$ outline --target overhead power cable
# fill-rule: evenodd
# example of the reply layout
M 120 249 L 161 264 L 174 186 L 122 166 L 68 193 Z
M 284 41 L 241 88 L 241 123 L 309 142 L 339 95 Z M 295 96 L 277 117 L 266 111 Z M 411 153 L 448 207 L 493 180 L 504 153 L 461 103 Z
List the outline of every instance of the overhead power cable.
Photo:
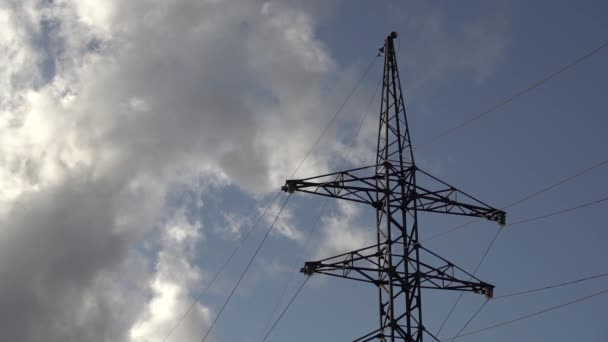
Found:
M 292 178 L 297 172 L 301 167 L 306 159 L 310 156 L 313 151 L 315 146 L 319 143 L 321 139 L 326 133 L 330 126 L 336 119 L 338 115 L 342 110 L 346 104 L 354 94 L 373 66 L 379 55 L 376 55 L 370 62 L 368 66 L 361 77 L 356 84 L 352 89 L 347 96 L 345 100 L 340 106 L 334 114 L 321 133 L 313 143 L 313 148 L 311 148 L 305 156 L 303 160 L 297 166 L 291 177 Z
M 217 272 L 213 275 L 212 279 L 197 295 L 186 310 L 172 327 L 169 332 L 161 342 L 166 342 L 187 316 L 191 312 L 195 305 L 219 277 L 226 267 L 242 247 L 244 243 L 249 237 L 251 233 L 262 217 L 264 217 L 269 209 L 280 195 L 281 191 L 277 191 L 272 199 L 264 209 L 261 215 L 257 217 L 254 224 L 252 225 L 238 245 L 220 267 Z M 296 174 L 303 164 L 310 156 L 315 148 L 327 131 L 329 127 L 336 119 L 338 115 L 342 110 L 345 105 L 355 92 L 371 69 L 378 56 L 375 56 L 370 62 L 368 66 L 356 85 L 352 89 L 347 98 L 333 115 L 302 160 L 297 166 L 292 173 L 291 178 Z
M 512 223 L 500 228 L 494 236 L 484 253 L 473 274 L 475 274 L 487 256 L 489 251 L 497 239 L 501 231 L 506 227 L 517 224 L 521 224 L 525 222 L 529 222 L 556 215 L 561 214 L 602 202 L 608 199 L 602 199 L 591 202 L 585 204 L 532 218 Z M 504 208 L 510 207 L 532 198 L 550 190 L 568 181 L 578 177 L 604 164 L 608 163 L 608 160 L 605 160 L 561 180 L 551 185 L 513 202 Z M 530 290 L 519 293 L 512 294 L 495 297 L 495 299 L 526 293 L 539 291 L 545 289 L 562 286 L 591 279 L 608 276 L 608 273 L 560 284 L 553 285 L 543 288 Z M 454 227 L 446 231 L 422 240 L 417 243 L 420 244 L 450 233 L 474 222 L 478 220 L 473 220 Z M 298 291 L 290 298 L 290 303 L 294 301 L 298 294 Z M 476 312 L 469 321 L 471 321 L 476 317 L 479 312 Z M 450 312 L 452 312 L 455 308 L 453 306 Z M 287 309 L 287 306 L 283 311 L 284 313 Z M 481 308 L 477 310 L 481 312 Z M 446 341 L 451 339 L 441 340 Z M 445 319 L 443 325 L 445 325 Z
M 268 317 L 267 321 L 260 335 L 259 341 L 264 341 L 276 325 L 276 321 L 271 327 L 269 331 L 265 334 L 272 322 L 272 318 L 274 317 L 285 297 L 290 286 L 289 286 L 295 279 L 297 273 L 293 273 L 292 277 L 286 282 L 276 303 L 271 313 Z M 314 231 L 314 225 L 310 230 L 303 246 L 304 249 L 310 243 Z M 320 214 L 324 211 L 327 205 L 328 201 L 326 198 L 320 210 Z M 296 296 L 304 285 L 305 284 L 301 284 L 300 288 L 296 292 Z M 295 299 L 295 295 L 294 297 L 292 297 L 287 306 Z M 283 316 L 285 309 L 280 315 L 278 321 Z M 319 218 L 322 216 L 319 214 Z
M 608 42 L 603 46 L 580 58 L 566 66 L 556 72 L 551 74 L 521 91 L 511 96 L 511 97 L 495 106 L 479 114 L 461 125 L 441 134 L 436 139 L 448 134 L 455 129 L 459 128 L 505 105 L 520 96 L 536 88 L 556 76 L 594 54 L 602 48 L 608 45 Z M 548 189 L 543 189 L 540 191 L 515 202 L 508 206 L 511 206 L 524 201 L 557 186 L 562 183 L 556 183 Z M 492 246 L 496 240 L 501 230 L 499 230 L 486 250 L 479 263 L 476 270 L 480 267 Z M 458 300 L 446 318 L 447 319 L 458 302 Z M 298 295 L 294 295 L 293 299 Z M 446 320 L 442 325 L 445 324 Z
M 432 142 L 488 114 L 530 91 L 538 87 L 584 60 L 592 56 L 602 49 L 608 46 L 608 41 L 599 47 L 563 67 L 559 70 L 534 83 L 528 87 L 514 94 L 510 97 L 471 118 L 463 123 L 457 126 L 443 132 L 430 140 Z M 537 196 L 554 188 L 595 168 L 605 164 L 608 160 L 606 160 L 595 165 L 561 181 L 522 198 L 502 208 L 505 209 Z M 477 268 L 478 270 L 498 236 L 501 230 L 498 230 L 490 245 L 485 251 Z M 441 326 L 439 332 L 443 328 L 456 306 L 462 297 L 462 292 L 458 299 Z M 473 220 L 440 234 L 442 235 L 448 233 L 465 226 L 478 220 Z M 580 208 L 578 207 L 556 213 L 549 214 L 544 217 L 548 217 Z M 347 102 L 354 92 L 354 91 L 347 97 Z M 363 78 L 371 68 L 369 67 L 364 74 Z M 517 222 L 513 224 L 519 224 L 524 222 Z M 367 117 L 364 115 L 362 121 Z M 604 201 L 600 199 L 597 203 Z M 345 102 L 340 108 L 342 108 L 346 102 Z M 330 123 L 334 121 L 332 119 Z M 534 219 L 540 219 L 540 217 Z M 592 204 L 587 204 L 587 206 Z
M 485 250 L 478 264 L 472 273 L 469 281 L 475 276 L 478 270 L 487 256 L 490 250 L 493 246 L 501 232 L 503 227 L 499 227 L 493 238 L 488 246 Z M 465 292 L 460 292 L 459 296 L 444 319 L 440 327 L 435 334 L 437 337 L 451 316 L 457 306 L 461 300 Z
M 350 142 L 347 152 L 344 157 L 343 164 L 348 163 L 350 155 L 354 147 L 356 141 L 361 131 L 366 118 L 369 114 L 373 103 L 377 95 L 383 80 L 380 79 L 374 92 L 368 103 L 366 110 L 359 121 L 358 127 L 353 137 Z M 286 283 L 272 312 L 266 324 L 262 333 L 266 332 L 272 321 L 272 319 L 275 315 L 286 294 L 290 284 L 294 281 L 295 277 L 299 272 L 293 274 L 291 279 Z M 275 321 L 268 333 L 258 340 L 261 342 L 268 337 L 283 315 L 287 308 L 285 308 L 279 317 Z M 318 225 L 313 225 L 309 232 L 309 233 L 303 247 L 304 249 L 308 245 L 315 230 Z M 319 212 L 318 219 L 320 219 L 325 211 L 329 202 L 328 198 L 325 198 Z M 292 296 L 290 303 L 296 298 Z
M 459 128 L 487 114 L 508 103 L 517 97 L 522 95 L 532 90 L 571 67 L 578 63 L 582 60 L 596 53 L 598 51 L 593 51 L 589 56 L 585 56 L 555 73 L 552 74 L 522 91 L 515 94 L 510 98 L 485 112 L 480 114 L 461 125 L 453 129 Z M 564 181 L 554 184 L 548 188 L 542 189 L 539 191 L 523 198 L 509 205 L 505 208 L 515 205 L 549 190 L 569 180 L 569 179 L 564 180 Z M 476 270 L 480 267 L 492 246 L 496 240 L 501 230 L 499 230 L 490 244 L 490 246 L 486 250 Z M 294 300 L 297 295 L 297 292 L 291 299 L 290 303 Z M 445 132 L 441 135 L 446 135 L 451 132 Z M 482 306 L 476 314 L 481 310 Z M 470 321 L 466 324 L 470 323 Z M 466 328 L 466 326 L 462 329 Z
M 516 92 L 507 98 L 471 117 L 465 121 L 438 134 L 429 140 L 423 147 L 429 145 L 442 138 L 450 134 L 454 131 L 463 127 L 487 115 L 508 104 L 518 98 L 528 93 L 537 88 L 583 61 L 591 57 L 608 46 L 608 41 L 604 42 L 604 43 L 567 64 L 563 66 L 559 69 L 547 75 L 528 86 Z
M 236 290 L 255 259 L 264 243 L 272 230 L 288 200 L 292 196 L 289 194 L 282 205 L 273 222 L 270 226 L 244 270 L 226 300 L 221 307 L 217 315 L 203 337 L 202 342 L 204 342 L 224 311 L 225 308 L 230 301 Z M 372 68 L 378 56 L 375 56 L 370 62 L 362 76 L 350 92 L 345 100 L 334 114 L 321 133 L 314 142 L 312 146 L 303 159 L 297 166 L 293 172 L 290 178 L 294 177 L 305 161 L 312 153 L 315 147 L 320 141 L 327 131 L 329 127 L 336 119 L 338 115 L 355 92 L 366 76 Z
M 570 285 L 577 283 L 600 278 L 608 276 L 608 273 L 604 273 L 600 274 L 569 281 L 560 283 L 546 286 L 527 290 L 515 292 L 507 294 L 494 297 L 493 300 L 499 299 L 508 298 L 521 295 L 557 288 Z
M 503 210 L 532 198 L 550 190 L 589 171 L 607 163 L 608 159 L 603 161 L 581 171 L 572 176 L 567 177 L 551 185 L 515 201 L 500 210 Z M 602 199 L 556 212 L 512 223 L 507 225 L 508 226 L 529 222 L 553 216 L 575 210 L 608 200 L 608 197 Z M 438 336 L 451 316 L 465 293 L 461 292 L 446 316 L 435 335 Z M 474 276 L 488 254 L 489 250 L 490 250 L 504 227 L 501 227 L 497 232 L 482 256 L 480 261 L 472 274 Z M 465 226 L 479 219 L 474 219 L 462 225 L 457 226 L 441 234 L 444 234 Z
M 546 290 L 565 286 L 590 280 L 608 276 L 608 273 L 605 273 L 596 275 L 575 280 L 547 286 L 523 291 L 516 292 L 504 295 L 499 296 L 492 298 L 492 301 L 496 299 L 508 298 L 521 295 L 542 291 Z M 478 315 L 490 300 L 486 300 L 475 312 L 458 332 L 455 336 L 451 341 L 452 342 L 460 336 L 460 335 L 466 328 Z
M 515 98 L 524 94 L 529 91 L 530 91 L 575 65 L 594 54 L 602 48 L 608 45 L 608 42 L 606 44 L 586 55 L 580 58 L 571 64 L 566 66 L 557 72 L 550 75 L 544 79 L 534 84 L 528 88 L 516 94 L 509 99 L 501 103 L 493 108 L 491 108 L 484 113 L 482 113 L 471 119 L 460 126 L 453 129 L 456 129 L 469 123 L 510 102 Z M 329 126 L 334 120 L 335 116 L 330 121 L 322 133 L 317 140 L 313 145 L 316 145 L 325 132 Z M 345 104 L 352 95 L 356 87 L 349 95 L 338 111 L 340 111 Z M 303 160 L 298 166 L 295 171 L 300 168 L 303 162 Z M 365 77 L 371 66 L 366 71 L 363 77 Z M 305 158 L 306 159 L 312 151 L 309 151 Z M 487 255 L 488 249 L 481 260 Z M 441 135 L 446 135 L 451 132 L 443 133 Z M 496 237 L 499 235 L 497 233 Z M 524 200 L 528 198 L 524 198 Z
M 263 238 L 259 244 L 239 278 L 229 294 L 227 298 L 222 305 L 218 313 L 210 326 L 207 330 L 202 340 L 200 341 L 204 342 L 207 338 L 220 317 L 224 311 L 227 305 L 230 301 L 245 275 L 253 263 L 253 262 L 270 234 L 282 211 L 285 207 L 291 195 L 290 193 L 285 199 L 276 216 L 274 220 L 266 232 Z
M 365 121 L 371 111 L 371 107 L 379 91 L 382 84 L 382 79 L 380 79 L 368 104 L 367 110 L 364 113 L 364 114 L 360 120 L 357 130 L 348 148 L 348 150 L 344 158 L 344 162 L 345 164 L 349 161 L 350 155 L 354 147 L 354 145 L 361 131 Z
M 509 224 L 508 226 L 512 226 L 520 224 L 527 223 L 558 215 L 576 210 L 594 205 L 603 202 L 608 201 L 608 197 L 604 197 L 604 198 L 583 204 L 573 207 L 546 214 L 539 216 L 518 221 Z
M 519 321 L 533 317 L 552 311 L 571 305 L 577 303 L 584 301 L 603 294 L 608 293 L 608 289 L 606 289 L 601 291 L 564 303 L 554 306 L 529 314 L 509 320 L 498 323 L 484 328 L 472 331 L 459 335 L 454 336 L 440 341 L 444 342 L 449 341 L 458 338 L 472 335 L 513 323 Z
M 477 119 L 482 116 L 506 104 L 511 101 L 515 98 L 522 95 L 531 90 L 539 86 L 545 82 L 578 63 L 582 60 L 596 53 L 598 51 L 594 51 L 588 56 L 584 56 L 584 57 L 565 67 L 561 70 L 555 73 L 550 75 L 544 79 L 528 88 L 516 94 L 494 108 L 492 108 L 484 113 L 482 113 L 475 118 L 464 123 L 465 125 L 472 121 Z M 539 195 L 556 187 L 563 183 L 568 181 L 583 174 L 593 168 L 594 168 L 600 165 L 595 165 L 589 169 L 585 170 L 580 173 L 569 178 L 565 179 L 546 188 L 540 190 L 508 205 L 504 209 L 522 202 Z M 496 240 L 500 233 L 500 230 L 499 230 L 492 241 L 490 245 L 486 250 L 480 262 L 477 267 L 478 269 L 487 255 L 493 244 Z M 292 301 L 297 295 L 297 294 L 292 297 Z M 466 225 L 470 223 L 465 223 Z M 451 313 L 453 310 L 449 312 Z
M 289 308 L 306 284 L 310 276 L 309 276 L 307 277 L 306 277 L 292 297 L 273 324 L 262 340 L 261 342 L 265 342 L 282 318 Z
M 168 333 L 163 339 L 162 342 L 166 342 L 169 338 L 174 332 L 181 324 L 194 307 L 202 297 L 216 281 L 223 272 L 226 267 L 231 261 L 237 253 L 243 246 L 245 241 L 249 238 L 250 235 L 261 219 L 263 217 L 264 217 L 269 209 L 276 200 L 281 192 L 277 192 L 273 199 L 269 203 L 269 204 L 257 218 L 255 222 L 249 228 L 246 233 L 240 241 L 239 245 L 232 251 L 228 258 L 224 261 L 220 267 L 215 273 L 212 278 L 210 282 L 201 290 L 190 304 L 185 312 L 183 312 L 179 319 L 172 327 Z
M 548 186 L 514 201 L 499 210 L 504 210 L 538 196 L 551 190 L 559 186 L 583 175 L 599 167 L 608 163 L 608 159 L 606 159 L 580 171 L 575 174 L 562 179 Z M 419 244 L 423 242 L 437 238 L 453 232 L 483 219 L 484 218 L 475 218 L 453 227 L 443 232 L 438 233 L 420 241 Z M 528 221 L 540 219 L 542 217 L 535 217 L 537 218 L 528 219 Z M 574 207 L 563 211 L 565 214 L 565 212 L 574 210 Z M 582 206 L 580 208 L 591 205 L 596 203 L 590 203 Z M 551 216 L 560 214 L 560 213 L 547 214 Z M 524 222 L 516 222 L 516 224 L 520 224 Z M 598 203 L 603 201 L 603 199 L 598 201 Z M 506 225 L 510 226 L 511 224 Z
M 608 196 L 601 199 L 573 207 L 555 212 L 519 221 L 506 225 L 509 226 L 526 223 L 569 212 L 602 202 L 608 200 Z M 500 296 L 494 298 L 502 298 L 521 294 L 534 292 L 546 289 L 567 285 L 574 283 L 597 278 L 608 274 L 604 274 L 602 275 L 585 278 L 574 281 L 538 289 L 531 290 L 513 294 Z M 438 335 L 452 314 L 454 310 L 462 298 L 464 293 L 462 291 L 441 325 L 436 335 Z M 499 234 L 502 229 L 501 227 L 485 252 L 475 270 L 472 274 L 475 275 L 479 267 L 480 267 Z M 461 330 L 456 335 L 460 334 L 477 315 L 483 306 L 482 305 L 473 315 Z
M 530 199 L 553 189 L 567 182 L 580 176 L 607 163 L 608 163 L 608 159 L 599 162 L 585 169 L 584 169 L 573 175 L 565 178 L 555 183 L 540 190 L 522 198 L 511 203 L 502 209 L 505 209 L 514 206 Z
M 528 88 L 521 92 L 515 94 L 512 98 L 507 100 L 500 104 L 496 108 L 492 108 L 484 113 L 473 118 L 464 124 L 453 129 L 461 128 L 460 127 L 467 124 L 472 121 L 477 119 L 482 116 L 485 115 L 501 106 L 502 106 L 513 100 L 515 98 L 522 95 L 527 92 L 539 86 L 545 82 L 561 73 L 577 64 L 583 60 L 591 56 L 596 53 L 600 50 L 608 45 L 608 42 L 607 42 L 595 50 L 573 62 L 563 68 L 557 72 L 552 74 Z M 353 90 L 349 94 L 347 98 L 325 127 L 320 136 L 316 140 L 313 144 L 313 148 L 317 145 L 329 127 L 335 120 L 338 114 L 354 93 L 371 68 L 376 58 L 374 58 L 372 62 L 366 71 Z M 230 299 L 236 288 L 242 279 L 244 272 L 231 293 L 228 299 L 220 311 L 214 322 L 203 339 L 204 341 L 208 333 L 211 329 L 223 311 L 224 307 Z M 249 264 L 248 265 L 245 270 L 245 274 L 246 273 L 253 260 L 259 251 L 259 250 L 266 239 L 272 227 L 272 224 L 270 229 L 269 229 Z M 306 159 L 309 157 L 313 149 L 311 148 L 304 158 L 296 168 L 292 176 L 293 177 L 301 167 Z M 221 266 L 218 274 L 221 273 L 227 263 L 229 263 L 240 247 L 240 245 L 230 256 L 227 261 Z M 214 282 L 217 277 L 216 275 L 209 284 L 204 291 Z M 280 213 L 285 205 L 289 197 L 289 195 L 281 208 Z M 178 326 L 182 322 L 183 318 L 178 322 Z M 278 219 L 278 214 L 273 223 Z M 189 313 L 194 303 L 188 310 Z M 172 333 L 175 328 L 175 326 L 170 334 Z M 266 209 L 267 209 L 271 206 L 269 205 Z M 264 213 L 260 217 L 264 216 Z M 187 311 L 184 316 L 187 315 Z M 278 197 L 278 193 L 276 198 Z M 260 220 L 258 219 L 256 222 Z M 449 134 L 450 132 L 446 133 Z
M 606 164 L 608 160 L 604 160 L 571 176 L 565 178 L 551 185 L 515 201 L 504 207 L 503 209 L 516 205 L 550 190 L 564 183 L 580 176 L 602 165 Z M 608 200 L 608 198 L 605 198 L 598 200 L 574 207 L 528 219 L 512 223 L 507 225 L 508 226 L 525 223 L 568 212 L 602 202 Z M 488 254 L 498 237 L 504 226 L 497 231 L 497 232 L 486 249 L 472 275 L 476 273 Z M 425 242 L 454 231 L 478 220 L 473 220 L 457 226 L 447 231 L 430 237 L 417 243 Z M 458 299 L 449 312 L 448 315 L 442 324 L 436 335 L 438 335 L 455 309 L 462 296 L 462 292 Z M 294 300 L 297 295 L 297 293 L 291 298 L 290 303 Z M 471 320 L 478 314 L 475 313 Z
M 487 299 L 483 302 L 483 304 L 479 306 L 477 310 L 475 312 L 469 319 L 465 324 L 458 332 L 455 337 L 450 340 L 450 342 L 452 342 L 458 338 L 459 336 L 468 326 L 477 316 L 483 309 L 488 303 L 491 300 Z

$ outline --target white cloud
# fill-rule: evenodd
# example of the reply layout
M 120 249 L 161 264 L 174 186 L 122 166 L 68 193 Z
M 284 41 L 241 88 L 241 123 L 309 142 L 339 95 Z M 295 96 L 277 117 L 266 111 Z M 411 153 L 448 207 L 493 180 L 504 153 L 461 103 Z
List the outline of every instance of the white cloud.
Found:
M 222 225 L 218 233 L 222 234 L 235 239 L 241 239 L 243 232 L 243 228 L 250 228 L 251 222 L 247 217 L 233 213 L 227 212 L 222 214 L 226 225 Z
M 344 201 L 338 201 L 337 212 L 328 215 L 322 218 L 323 227 L 322 230 L 322 235 L 315 254 L 317 259 L 322 259 L 349 252 L 361 248 L 373 245 L 375 241 L 375 226 L 360 225 L 362 212 L 362 206 L 357 204 Z
M 277 203 L 273 203 L 268 209 L 264 218 L 267 225 L 274 223 L 272 233 L 277 234 L 286 238 L 300 243 L 304 243 L 305 236 L 303 232 L 297 227 L 294 221 L 293 211 L 286 207 L 280 212 L 280 216 L 275 220 L 281 208 L 281 204 Z M 260 208 L 260 213 L 264 212 L 265 208 Z M 283 197 L 279 197 L 279 201 L 283 202 Z
M 196 340 L 204 327 L 208 326 L 210 322 L 210 309 L 198 302 L 194 302 L 189 289 L 199 289 L 203 286 L 202 273 L 191 261 L 195 256 L 195 248 L 201 237 L 202 228 L 198 222 L 191 223 L 182 209 L 160 230 L 162 232 L 161 245 L 153 275 L 150 278 L 148 285 L 152 295 L 143 313 L 130 330 L 130 336 L 132 341 L 150 342 L 161 341 L 180 323 L 171 335 L 171 340 Z M 181 323 L 183 316 L 190 308 L 190 312 Z
M 316 38 L 311 14 L 287 5 L 264 4 L 256 1 L 177 1 L 153 3 L 148 1 L 68 1 L 41 2 L 30 0 L 0 4 L 0 52 L 0 211 L 0 270 L 7 281 L 0 283 L 0 304 L 6 309 L 0 318 L 9 327 L 0 331 L 0 340 L 23 341 L 154 341 L 165 332 L 190 299 L 190 292 L 200 287 L 203 271 L 192 265 L 189 244 L 204 237 L 200 227 L 183 220 L 173 220 L 158 244 L 150 242 L 144 255 L 132 247 L 142 241 L 154 241 L 170 184 L 196 179 L 200 173 L 214 173 L 214 182 L 233 182 L 252 192 L 280 186 L 280 177 L 293 168 L 309 147 L 311 132 L 318 132 L 329 96 L 322 96 L 320 86 L 336 66 L 326 48 Z M 210 310 L 200 303 L 176 336 L 200 334 L 202 324 L 208 320 Z M 294 239 L 300 235 L 284 220 L 278 230 Z M 158 255 L 152 270 L 145 266 L 148 256 Z

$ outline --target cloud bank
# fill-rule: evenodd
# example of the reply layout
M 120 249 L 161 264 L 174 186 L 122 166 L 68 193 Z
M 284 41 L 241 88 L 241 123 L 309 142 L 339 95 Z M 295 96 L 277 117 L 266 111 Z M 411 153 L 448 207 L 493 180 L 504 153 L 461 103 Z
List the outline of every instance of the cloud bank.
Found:
M 212 181 L 234 183 L 253 193 L 276 187 L 309 147 L 310 135 L 317 134 L 330 100 L 321 91 L 338 67 L 324 45 L 316 38 L 311 13 L 290 5 L 249 1 L 175 1 L 154 3 L 147 1 L 27 1 L 4 2 L 0 8 L 3 31 L 0 35 L 0 141 L 0 270 L 3 280 L 0 285 L 0 319 L 5 323 L 0 335 L 2 341 L 160 341 L 191 299 L 189 289 L 199 288 L 206 281 L 204 272 L 192 263 L 192 245 L 204 236 L 200 223 L 167 206 L 166 194 L 172 184 L 202 177 Z M 210 316 L 210 309 L 199 303 L 176 337 L 198 337 Z M 142 252 L 141 241 L 154 241 L 153 248 Z M 167 212 L 175 213 L 163 224 Z

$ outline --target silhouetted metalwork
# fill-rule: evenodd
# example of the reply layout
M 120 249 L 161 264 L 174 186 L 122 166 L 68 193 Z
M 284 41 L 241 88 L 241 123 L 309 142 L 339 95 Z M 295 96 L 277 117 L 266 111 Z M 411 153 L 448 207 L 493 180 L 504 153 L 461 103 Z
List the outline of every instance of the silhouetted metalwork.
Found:
M 394 48 L 394 40 L 398 35 L 393 31 L 386 39 L 381 52 L 385 56 L 376 161 L 374 165 L 302 179 L 287 180 L 283 190 L 292 193 L 296 191 L 337 198 L 371 205 L 376 211 L 376 243 L 368 247 L 318 261 L 306 262 L 301 271 L 307 275 L 317 273 L 370 283 L 378 287 L 379 301 L 379 328 L 354 341 L 422 341 L 424 332 L 437 339 L 426 330 L 422 323 L 421 308 L 421 289 L 438 289 L 475 292 L 492 297 L 494 286 L 481 281 L 450 262 L 425 248 L 419 242 L 417 212 L 427 212 L 479 217 L 505 224 L 505 212 L 491 207 L 456 188 L 421 170 L 415 165 Z

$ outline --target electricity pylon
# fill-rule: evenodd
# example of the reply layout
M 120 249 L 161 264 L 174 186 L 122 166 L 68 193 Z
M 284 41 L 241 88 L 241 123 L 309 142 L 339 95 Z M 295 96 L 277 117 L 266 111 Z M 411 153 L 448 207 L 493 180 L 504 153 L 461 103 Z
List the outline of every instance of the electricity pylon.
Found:
M 421 289 L 438 289 L 475 292 L 491 297 L 494 286 L 479 280 L 454 264 L 425 248 L 419 243 L 418 224 L 418 212 L 427 212 L 479 217 L 505 224 L 505 212 L 491 207 L 454 187 L 423 171 L 415 165 L 394 47 L 394 43 L 397 33 L 393 32 L 385 39 L 384 46 L 380 50 L 384 55 L 384 65 L 376 160 L 374 165 L 307 178 L 287 180 L 283 190 L 290 193 L 297 191 L 368 204 L 376 209 L 376 243 L 364 248 L 318 261 L 306 262 L 301 271 L 307 275 L 318 273 L 370 283 L 378 287 L 379 299 L 379 328 L 353 341 L 358 342 L 375 340 L 421 342 L 425 332 L 437 340 L 422 324 Z

